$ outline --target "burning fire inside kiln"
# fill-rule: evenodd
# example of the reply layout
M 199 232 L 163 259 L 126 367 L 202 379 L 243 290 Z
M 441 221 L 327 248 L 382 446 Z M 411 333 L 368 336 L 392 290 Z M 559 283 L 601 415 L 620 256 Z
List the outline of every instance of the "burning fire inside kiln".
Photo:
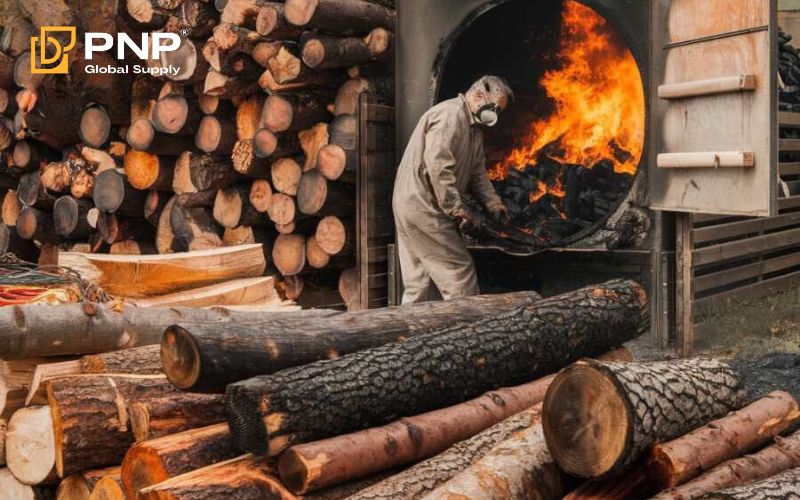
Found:
M 505 37 L 516 36 L 519 43 L 510 45 L 515 55 L 486 70 L 508 77 L 517 97 L 497 127 L 486 131 L 487 168 L 497 191 L 507 204 L 516 232 L 528 235 L 544 247 L 568 244 L 599 229 L 630 192 L 642 158 L 645 139 L 645 98 L 642 77 L 636 61 L 624 40 L 607 19 L 585 4 L 573 0 L 542 2 L 538 25 L 528 25 Z M 478 28 L 485 31 L 492 19 L 479 20 L 474 24 L 485 23 Z M 554 29 L 544 25 L 548 15 Z M 457 55 L 448 65 L 459 64 Z M 531 70 L 525 69 L 524 65 L 536 66 Z

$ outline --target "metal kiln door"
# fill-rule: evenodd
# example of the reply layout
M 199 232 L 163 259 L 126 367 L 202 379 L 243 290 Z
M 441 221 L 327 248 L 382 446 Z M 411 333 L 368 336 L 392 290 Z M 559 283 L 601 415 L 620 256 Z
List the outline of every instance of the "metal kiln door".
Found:
M 777 42 L 777 0 L 652 0 L 651 95 L 650 179 L 651 209 L 694 213 L 768 216 L 777 214 Z

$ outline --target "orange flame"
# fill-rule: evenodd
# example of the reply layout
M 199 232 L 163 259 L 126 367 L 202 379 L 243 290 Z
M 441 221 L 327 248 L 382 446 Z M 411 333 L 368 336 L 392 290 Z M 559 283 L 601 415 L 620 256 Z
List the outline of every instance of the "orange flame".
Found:
M 605 19 L 592 9 L 574 0 L 565 0 L 562 17 L 561 46 L 558 56 L 562 68 L 546 72 L 540 83 L 556 106 L 553 115 L 532 124 L 524 145 L 514 150 L 490 170 L 491 176 L 497 180 L 504 178 L 507 171 L 512 167 L 520 169 L 536 164 L 538 156 L 547 145 L 555 142 L 560 146 L 547 154 L 560 162 L 590 167 L 602 160 L 612 161 L 616 173 L 635 175 L 642 156 L 644 141 L 645 100 L 641 75 L 635 59 Z

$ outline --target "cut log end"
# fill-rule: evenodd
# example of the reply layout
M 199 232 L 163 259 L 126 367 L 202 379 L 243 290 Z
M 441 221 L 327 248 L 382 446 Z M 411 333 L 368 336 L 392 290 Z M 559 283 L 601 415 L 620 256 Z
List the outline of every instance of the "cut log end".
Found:
M 347 242 L 347 231 L 345 226 L 339 218 L 334 216 L 329 216 L 323 218 L 318 224 L 316 232 L 316 239 L 321 249 L 330 255 L 336 255 L 343 251 Z
M 551 452 L 561 467 L 568 473 L 581 477 L 599 477 L 613 469 L 623 455 L 627 445 L 626 438 L 631 422 L 627 405 L 611 378 L 595 367 L 585 363 L 579 362 L 567 368 L 551 385 L 545 405 L 550 410 L 544 414 L 543 426 L 549 442 L 564 444 L 551 448 Z
M 262 117 L 265 127 L 274 132 L 286 131 L 291 127 L 293 119 L 293 109 L 291 103 L 286 99 L 277 95 L 272 95 L 265 100 Z
M 190 107 L 184 96 L 170 95 L 159 100 L 153 110 L 153 126 L 159 131 L 170 134 L 177 134 L 184 126 L 189 118 Z
M 145 190 L 151 188 L 159 178 L 160 172 L 160 162 L 158 156 L 145 152 L 132 149 L 126 152 L 124 163 L 128 181 L 135 189 Z
M 111 120 L 106 110 L 98 106 L 92 106 L 83 111 L 80 119 L 79 134 L 82 141 L 88 145 L 95 148 L 100 148 L 108 141 L 111 130 Z
M 250 203 L 257 212 L 264 213 L 269 211 L 272 201 L 273 192 L 270 183 L 265 179 L 257 179 L 252 183 L 249 196 Z
M 201 150 L 208 153 L 216 152 L 221 142 L 223 133 L 222 126 L 218 118 L 211 116 L 205 116 L 201 121 L 195 138 L 196 146 Z
M 140 151 L 146 151 L 153 141 L 155 133 L 152 123 L 148 118 L 138 118 L 132 122 L 128 129 L 126 136 L 127 141 L 133 149 Z
M 271 169 L 271 175 L 272 183 L 276 190 L 285 194 L 292 196 L 297 195 L 298 190 L 303 173 L 303 169 L 298 162 L 291 158 L 283 158 L 273 163 Z
M 305 43 L 302 50 L 302 56 L 303 62 L 311 68 L 315 68 L 321 64 L 325 59 L 325 47 L 321 40 L 313 39 Z
M 278 146 L 278 140 L 276 135 L 269 130 L 265 129 L 260 129 L 255 135 L 253 139 L 256 155 L 261 158 L 266 158 L 272 155 L 276 150 Z
M 288 22 L 296 26 L 305 26 L 310 22 L 319 4 L 319 0 L 293 0 L 287 2 L 285 6 L 284 15 Z
M 271 198 L 271 201 L 268 212 L 271 221 L 281 225 L 288 225 L 294 221 L 296 214 L 296 204 L 294 199 L 290 196 L 283 193 L 274 193 Z
M 306 260 L 306 242 L 304 236 L 292 234 L 287 235 L 281 234 L 276 240 L 273 249 L 273 261 L 278 270 L 285 276 L 290 276 L 299 274 L 305 266 Z
M 55 477 L 53 473 L 56 456 L 56 448 L 50 409 L 47 405 L 22 408 L 14 413 L 9 421 L 6 445 L 6 459 L 8 468 L 21 482 L 34 485 L 52 481 Z
M 161 358 L 164 371 L 170 381 L 177 387 L 183 390 L 190 390 L 198 381 L 201 370 L 201 358 L 199 349 L 192 337 L 186 330 L 178 326 L 171 326 L 165 332 L 161 344 Z

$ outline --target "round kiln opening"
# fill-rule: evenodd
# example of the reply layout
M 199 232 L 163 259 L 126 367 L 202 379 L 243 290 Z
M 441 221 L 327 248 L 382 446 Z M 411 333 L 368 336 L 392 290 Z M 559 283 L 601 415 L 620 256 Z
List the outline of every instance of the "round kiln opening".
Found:
M 642 158 L 645 136 L 645 104 L 643 82 L 636 60 L 624 39 L 611 22 L 587 4 L 572 0 L 549 0 L 536 2 L 513 0 L 495 6 L 468 22 L 446 50 L 439 66 L 437 100 L 449 99 L 465 89 L 482 74 L 496 74 L 506 78 L 516 92 L 516 100 L 504 114 L 497 126 L 485 131 L 485 147 L 489 174 L 499 194 L 507 203 L 517 233 L 538 246 L 562 246 L 577 241 L 601 228 L 630 192 Z

